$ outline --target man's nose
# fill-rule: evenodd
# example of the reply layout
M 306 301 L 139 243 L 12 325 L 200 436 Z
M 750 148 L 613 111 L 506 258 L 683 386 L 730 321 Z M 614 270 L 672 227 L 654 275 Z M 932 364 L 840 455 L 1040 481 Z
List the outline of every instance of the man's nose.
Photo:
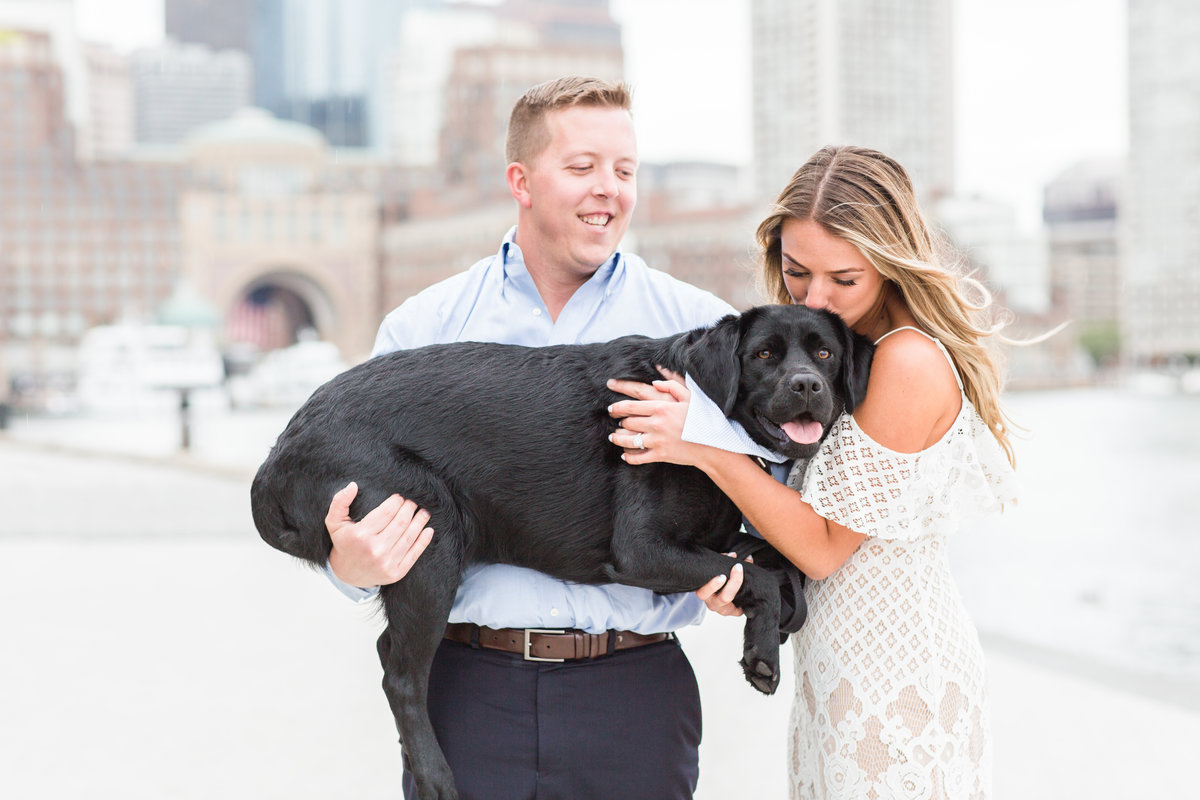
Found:
M 606 172 L 597 172 L 597 179 L 592 191 L 597 195 L 607 197 L 617 197 L 620 191 L 617 179 L 614 174 Z

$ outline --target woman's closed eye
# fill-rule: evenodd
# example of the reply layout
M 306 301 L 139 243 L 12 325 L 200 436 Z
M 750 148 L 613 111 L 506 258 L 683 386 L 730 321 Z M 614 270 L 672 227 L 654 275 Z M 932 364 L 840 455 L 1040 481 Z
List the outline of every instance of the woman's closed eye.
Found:
M 789 277 L 798 280 L 807 280 L 812 278 L 811 273 L 801 271 L 793 269 L 784 269 L 784 274 Z M 836 276 L 830 276 L 830 280 L 835 284 L 841 286 L 853 286 L 857 285 L 857 280 L 853 278 L 840 278 Z

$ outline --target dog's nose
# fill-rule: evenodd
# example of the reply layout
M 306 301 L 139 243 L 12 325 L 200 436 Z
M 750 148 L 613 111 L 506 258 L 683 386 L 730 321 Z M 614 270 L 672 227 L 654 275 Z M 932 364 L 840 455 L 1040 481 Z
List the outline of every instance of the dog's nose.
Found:
M 812 394 L 819 393 L 822 389 L 822 385 L 818 376 L 812 374 L 802 373 L 791 376 L 789 386 L 792 391 L 801 394 Z

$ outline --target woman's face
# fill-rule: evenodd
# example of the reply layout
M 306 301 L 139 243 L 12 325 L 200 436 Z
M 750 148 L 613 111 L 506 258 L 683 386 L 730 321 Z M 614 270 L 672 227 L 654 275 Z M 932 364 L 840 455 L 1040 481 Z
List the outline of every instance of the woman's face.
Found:
M 813 220 L 787 219 L 781 227 L 781 247 L 783 280 L 793 303 L 834 312 L 853 329 L 868 328 L 878 319 L 872 312 L 879 312 L 885 281 L 878 271 L 854 245 L 830 233 Z

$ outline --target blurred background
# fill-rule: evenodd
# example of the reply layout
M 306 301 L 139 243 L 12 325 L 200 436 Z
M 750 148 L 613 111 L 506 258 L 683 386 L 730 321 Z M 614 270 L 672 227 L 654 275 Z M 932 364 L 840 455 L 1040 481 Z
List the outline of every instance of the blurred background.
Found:
M 625 245 L 652 265 L 714 292 L 740 308 L 756 303 L 753 231 L 780 187 L 812 152 L 830 142 L 882 148 L 908 168 L 931 217 L 1014 318 L 1008 333 L 1020 339 L 1067 324 L 1046 342 L 1009 351 L 1007 407 L 1026 432 L 1016 447 L 1025 490 L 1020 507 L 954 543 L 957 579 L 989 648 L 1195 714 L 1200 708 L 1200 332 L 1200 9 L 1192 0 L 578 0 L 0 0 L 0 450 L 0 497 L 13 512 L 0 525 L 7 597 L 20 605 L 57 582 L 62 563 L 115 576 L 173 536 L 189 548 L 217 547 L 186 558 L 218 571 L 232 540 L 260 550 L 243 504 L 245 484 L 292 412 L 319 383 L 368 356 L 381 317 L 412 294 L 494 252 L 516 214 L 503 180 L 505 127 L 512 104 L 529 85 L 568 73 L 630 81 L 640 145 L 639 206 Z M 136 463 L 199 471 L 201 486 L 167 481 L 153 504 L 136 491 L 114 506 L 112 478 Z M 101 510 L 47 523 L 45 505 L 62 507 L 55 486 Z M 38 630 L 68 608 L 39 606 L 16 645 L 49 646 Z M 171 502 L 193 503 L 207 497 L 181 520 Z M 290 575 L 295 565 L 263 555 Z

